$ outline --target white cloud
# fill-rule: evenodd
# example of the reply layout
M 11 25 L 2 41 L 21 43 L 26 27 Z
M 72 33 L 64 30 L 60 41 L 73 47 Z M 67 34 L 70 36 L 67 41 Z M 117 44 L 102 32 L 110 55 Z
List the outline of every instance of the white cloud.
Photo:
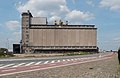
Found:
M 61 20 L 61 17 L 60 16 L 53 16 L 49 18 L 49 23 L 52 24 L 55 22 L 53 21 L 57 21 Z
M 30 10 L 33 14 L 33 15 L 37 16 L 41 16 L 46 15 L 44 16 L 51 15 L 58 15 L 59 14 L 68 12 L 69 10 L 66 5 L 66 0 L 29 0 L 27 3 L 23 4 L 19 3 L 18 7 L 17 5 L 17 10 L 20 12 L 25 12 L 26 10 Z
M 89 12 L 85 12 L 74 10 L 70 12 L 66 15 L 66 19 L 70 21 L 76 22 L 87 21 L 93 19 L 94 19 L 94 14 L 93 14 Z
M 14 30 L 18 29 L 20 25 L 18 21 L 9 21 L 5 23 L 8 29 L 9 28 L 10 30 Z
M 86 0 L 86 3 L 91 6 L 94 7 L 95 5 L 93 1 L 94 0 Z
M 115 11 L 119 11 L 120 9 L 120 0 L 101 0 L 100 5 L 100 7 L 106 8 L 110 8 L 108 9 Z
M 56 20 L 62 19 L 63 20 L 69 20 L 69 22 L 72 21 L 71 24 L 73 21 L 75 25 L 76 24 L 80 23 L 81 19 L 83 21 L 87 21 L 93 19 L 94 17 L 94 15 L 92 13 L 88 12 L 84 12 L 77 10 L 70 10 L 67 5 L 67 1 L 65 0 L 30 0 L 28 1 L 24 4 L 20 3 L 18 4 L 17 9 L 20 13 L 25 12 L 28 10 L 30 10 L 30 12 L 34 15 L 32 16 L 46 17 L 50 20 L 47 21 L 50 23 L 55 21 Z

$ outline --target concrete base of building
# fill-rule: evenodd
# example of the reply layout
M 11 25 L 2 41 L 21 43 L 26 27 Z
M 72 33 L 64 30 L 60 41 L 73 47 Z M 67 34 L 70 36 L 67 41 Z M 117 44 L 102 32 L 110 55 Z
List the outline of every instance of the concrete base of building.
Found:
M 55 49 L 51 50 L 43 50 L 38 49 L 34 50 L 34 53 L 65 53 L 78 52 L 89 52 L 98 53 L 98 49 L 80 49 L 82 50 L 77 49 L 67 50 L 62 49 L 64 50 L 53 50 Z

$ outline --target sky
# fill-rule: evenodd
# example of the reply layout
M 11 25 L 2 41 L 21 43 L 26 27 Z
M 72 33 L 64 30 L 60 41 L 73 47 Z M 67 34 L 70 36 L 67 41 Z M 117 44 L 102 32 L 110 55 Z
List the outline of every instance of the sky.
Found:
M 69 24 L 90 25 L 95 25 L 95 26 L 97 29 L 97 46 L 98 46 L 100 50 L 116 50 L 119 48 L 120 44 L 119 45 L 120 41 L 120 0 L 0 0 L 1 1 L 0 4 L 0 47 L 5 48 L 9 48 L 7 49 L 12 50 L 13 46 L 13 44 L 18 43 L 20 42 L 21 38 L 21 13 L 23 12 L 27 12 L 27 10 L 31 10 L 30 11 L 34 17 L 47 17 L 49 24 L 53 23 L 54 20 L 68 20 L 69 22 Z

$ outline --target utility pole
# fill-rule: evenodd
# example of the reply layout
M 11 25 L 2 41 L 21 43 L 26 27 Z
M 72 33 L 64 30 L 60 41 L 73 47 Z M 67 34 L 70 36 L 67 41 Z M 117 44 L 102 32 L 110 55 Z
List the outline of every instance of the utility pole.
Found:
M 9 39 L 7 37 L 6 42 L 6 47 L 9 51 Z

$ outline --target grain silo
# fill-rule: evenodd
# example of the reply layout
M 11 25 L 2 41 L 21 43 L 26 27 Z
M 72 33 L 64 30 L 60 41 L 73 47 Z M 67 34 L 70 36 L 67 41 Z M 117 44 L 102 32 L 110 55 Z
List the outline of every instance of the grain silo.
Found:
M 95 28 L 95 25 L 69 25 L 67 20 L 66 23 L 64 23 L 60 20 L 59 24 L 58 22 L 57 24 L 55 20 L 55 24 L 51 25 L 48 25 L 47 18 L 45 17 L 33 17 L 31 13 L 29 11 L 27 12 L 22 13 L 22 36 L 21 51 L 24 53 L 44 52 L 67 52 L 76 51 L 89 51 L 96 52 L 98 50 L 97 47 L 97 28 Z

